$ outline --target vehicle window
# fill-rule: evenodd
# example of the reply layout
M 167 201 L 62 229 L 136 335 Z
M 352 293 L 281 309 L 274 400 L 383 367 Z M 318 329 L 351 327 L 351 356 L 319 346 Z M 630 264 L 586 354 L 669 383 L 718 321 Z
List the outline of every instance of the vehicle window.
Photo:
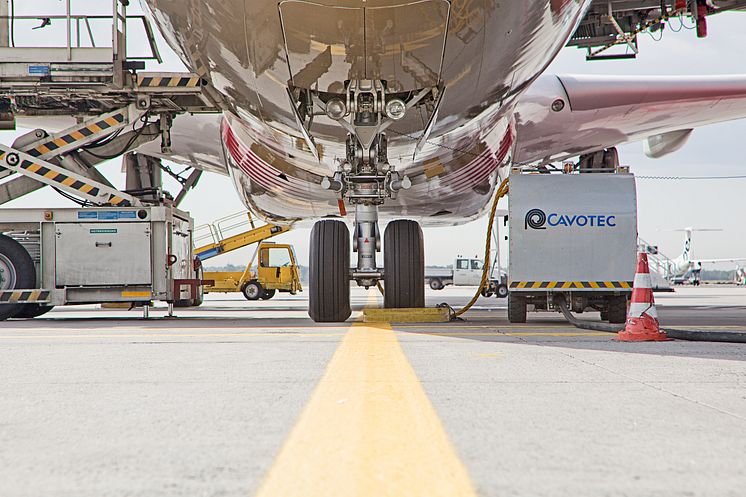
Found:
M 471 269 L 474 270 L 480 270 L 483 268 L 482 261 L 478 260 L 472 260 L 471 263 Z
M 282 267 L 291 265 L 291 261 L 289 253 L 286 248 L 270 249 L 269 252 L 269 267 Z
M 457 269 L 469 269 L 469 261 L 464 259 L 461 259 L 457 260 Z

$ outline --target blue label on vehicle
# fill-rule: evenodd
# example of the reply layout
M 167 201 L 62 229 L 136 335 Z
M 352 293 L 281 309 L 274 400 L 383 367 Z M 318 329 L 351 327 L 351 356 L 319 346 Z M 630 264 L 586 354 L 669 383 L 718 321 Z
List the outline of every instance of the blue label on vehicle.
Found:
M 29 65 L 28 70 L 28 74 L 31 76 L 46 76 L 50 74 L 50 67 L 45 65 Z
M 135 211 L 98 211 L 100 212 L 92 211 L 82 211 L 78 213 L 78 219 L 109 220 L 132 219 L 136 219 L 137 217 Z

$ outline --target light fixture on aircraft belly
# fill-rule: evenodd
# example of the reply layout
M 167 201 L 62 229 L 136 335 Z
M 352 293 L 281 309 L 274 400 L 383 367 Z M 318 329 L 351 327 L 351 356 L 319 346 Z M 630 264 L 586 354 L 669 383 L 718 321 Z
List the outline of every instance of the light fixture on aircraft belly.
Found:
M 385 110 L 388 117 L 394 120 L 398 120 L 402 119 L 405 115 L 406 111 L 406 105 L 404 101 L 400 99 L 392 99 L 387 102 Z
M 334 120 L 338 120 L 344 117 L 347 113 L 347 109 L 345 103 L 340 99 L 335 98 L 327 101 L 325 112 L 328 117 Z

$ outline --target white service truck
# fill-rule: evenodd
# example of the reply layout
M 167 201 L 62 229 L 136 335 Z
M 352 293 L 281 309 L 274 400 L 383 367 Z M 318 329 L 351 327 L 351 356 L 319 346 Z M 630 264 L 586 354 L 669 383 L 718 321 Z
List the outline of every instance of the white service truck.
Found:
M 635 273 L 637 245 L 637 209 L 635 179 L 633 175 L 622 171 L 613 173 L 555 174 L 530 174 L 514 172 L 510 178 L 509 229 L 509 289 L 508 308 L 509 322 L 525 323 L 527 311 L 557 310 L 556 299 L 562 297 L 574 312 L 600 311 L 601 319 L 614 323 L 624 323 Z
M 425 278 L 426 283 L 434 290 L 440 290 L 449 285 L 460 286 L 480 286 L 484 265 L 482 260 L 477 258 L 470 258 L 458 257 L 455 261 L 452 268 L 432 268 L 426 269 Z M 504 298 L 508 296 L 507 276 L 502 271 L 498 269 L 499 277 L 497 275 L 489 277 L 489 284 L 482 292 L 482 296 L 489 297 L 495 295 L 499 298 Z

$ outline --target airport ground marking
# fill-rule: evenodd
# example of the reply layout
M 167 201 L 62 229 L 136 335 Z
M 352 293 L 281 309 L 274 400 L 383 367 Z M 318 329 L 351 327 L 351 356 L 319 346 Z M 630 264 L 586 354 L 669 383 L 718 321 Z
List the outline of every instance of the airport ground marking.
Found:
M 401 347 L 396 334 L 388 324 L 371 324 L 353 323 L 331 359 L 323 376 L 279 453 L 255 497 L 304 497 L 313 496 L 336 497 L 475 497 L 476 493 L 465 467 L 458 457 L 438 416 Z

